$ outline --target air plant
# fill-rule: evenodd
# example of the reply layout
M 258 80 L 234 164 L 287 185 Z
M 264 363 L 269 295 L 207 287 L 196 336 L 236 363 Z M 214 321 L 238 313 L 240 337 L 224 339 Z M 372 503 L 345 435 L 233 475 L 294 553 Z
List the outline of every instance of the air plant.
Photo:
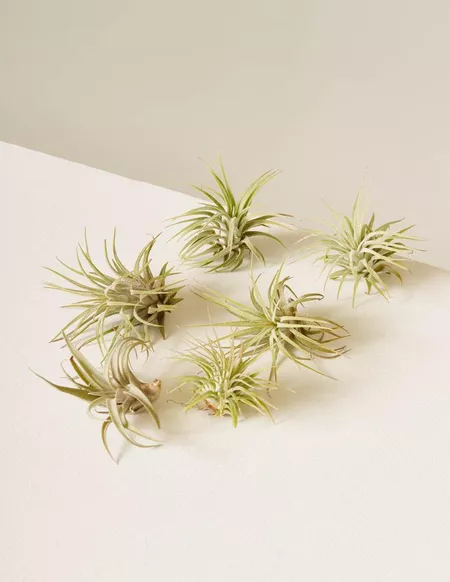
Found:
M 236 329 L 222 339 L 229 337 L 243 341 L 246 349 L 250 349 L 256 354 L 261 354 L 267 350 L 271 351 L 272 356 L 271 379 L 277 380 L 277 370 L 280 355 L 301 366 L 322 373 L 307 363 L 315 358 L 335 358 L 343 354 L 346 350 L 345 346 L 334 347 L 332 343 L 347 336 L 346 330 L 342 326 L 327 318 L 313 316 L 299 310 L 307 303 L 323 299 L 323 294 L 311 293 L 298 296 L 288 284 L 290 277 L 282 277 L 282 264 L 274 276 L 268 288 L 267 302 L 263 297 L 258 287 L 258 279 L 251 278 L 250 297 L 252 305 L 244 305 L 212 289 L 197 289 L 193 291 L 202 298 L 218 306 L 225 308 L 236 320 L 213 324 L 217 326 L 226 326 Z
M 180 361 L 187 362 L 196 366 L 200 369 L 198 375 L 185 375 L 179 378 L 178 389 L 188 384 L 192 391 L 192 397 L 185 405 L 186 412 L 194 407 L 206 410 L 211 414 L 217 416 L 230 416 L 235 428 L 242 413 L 242 407 L 249 407 L 268 417 L 273 418 L 270 409 L 274 407 L 260 396 L 259 392 L 276 388 L 275 384 L 262 378 L 257 371 L 252 373 L 249 369 L 259 356 L 245 352 L 243 345 L 236 345 L 233 339 L 228 346 L 223 346 L 221 342 L 211 341 L 204 342 L 191 338 L 191 349 L 177 357 Z
M 183 286 L 179 286 L 179 281 L 167 284 L 167 278 L 175 275 L 173 269 L 164 264 L 158 275 L 154 275 L 150 267 L 150 255 L 157 237 L 153 238 L 140 252 L 131 271 L 124 266 L 116 251 L 116 231 L 110 249 L 105 239 L 104 246 L 104 254 L 111 274 L 104 273 L 94 262 L 91 256 L 86 235 L 84 246 L 80 244 L 77 249 L 77 258 L 78 268 L 74 268 L 58 260 L 75 278 L 52 269 L 48 269 L 70 285 L 63 286 L 50 282 L 45 283 L 47 288 L 65 291 L 83 298 L 79 301 L 65 306 L 66 307 L 81 309 L 81 313 L 71 320 L 52 341 L 60 340 L 65 333 L 72 342 L 86 331 L 89 335 L 89 341 L 97 340 L 103 353 L 107 353 L 105 338 L 106 334 L 114 334 L 109 350 L 120 337 L 137 337 L 151 344 L 151 330 L 158 329 L 164 338 L 164 316 L 172 311 L 181 300 L 177 294 Z
M 88 359 L 73 345 L 69 338 L 63 335 L 71 354 L 69 362 L 71 370 L 67 370 L 62 366 L 65 378 L 69 386 L 62 385 L 52 382 L 37 374 L 43 380 L 61 392 L 69 394 L 89 402 L 88 413 L 94 418 L 102 421 L 101 435 L 104 446 L 111 457 L 115 460 L 109 448 L 107 441 L 107 433 L 109 426 L 113 424 L 126 441 L 137 447 L 146 448 L 157 446 L 162 444 L 152 437 L 140 431 L 129 422 L 129 416 L 145 411 L 151 418 L 159 429 L 161 424 L 152 403 L 159 397 L 161 390 L 161 381 L 157 380 L 147 383 L 140 381 L 135 375 L 130 365 L 130 356 L 132 351 L 139 347 L 148 352 L 148 344 L 137 338 L 120 338 L 108 355 L 104 363 L 102 372 L 92 365 Z
M 358 195 L 354 204 L 351 218 L 333 211 L 336 221 L 331 225 L 332 233 L 313 231 L 311 235 L 316 237 L 316 241 L 313 246 L 318 247 L 324 253 L 316 260 L 324 262 L 324 270 L 328 270 L 327 280 L 331 279 L 339 282 L 337 294 L 339 298 L 343 283 L 349 278 L 353 279 L 353 294 L 352 303 L 354 308 L 357 289 L 361 282 L 365 282 L 368 295 L 374 289 L 388 301 L 390 295 L 388 287 L 382 276 L 391 274 L 402 282 L 401 271 L 410 272 L 404 264 L 411 260 L 410 255 L 416 250 L 408 245 L 408 241 L 417 241 L 421 239 L 406 234 L 414 225 L 396 231 L 392 227 L 403 220 L 396 220 L 385 223 L 379 226 L 375 226 L 375 213 L 367 223 L 364 219 L 364 213 L 361 207 L 361 199 Z
M 249 215 L 250 209 L 254 197 L 261 188 L 280 172 L 271 170 L 264 173 L 251 184 L 238 201 L 230 186 L 224 169 L 221 163 L 221 176 L 210 167 L 211 173 L 217 185 L 217 189 L 193 186 L 209 200 L 198 207 L 172 219 L 174 226 L 185 225 L 174 237 L 187 239 L 180 252 L 182 260 L 195 267 L 206 268 L 211 272 L 233 271 L 240 267 L 247 256 L 252 256 L 264 262 L 263 253 L 253 244 L 252 239 L 257 236 L 263 236 L 274 240 L 284 246 L 280 239 L 264 230 L 272 226 L 293 227 L 275 219 L 291 215 L 283 214 L 269 214 Z

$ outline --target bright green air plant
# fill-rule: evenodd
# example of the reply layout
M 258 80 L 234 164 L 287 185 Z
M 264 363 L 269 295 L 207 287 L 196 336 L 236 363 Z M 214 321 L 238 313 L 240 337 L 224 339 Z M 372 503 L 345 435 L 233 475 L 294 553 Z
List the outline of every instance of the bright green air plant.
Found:
M 345 346 L 334 347 L 332 344 L 348 335 L 342 326 L 329 319 L 310 315 L 302 309 L 306 303 L 323 299 L 323 295 L 314 293 L 298 296 L 288 284 L 290 277 L 282 277 L 283 264 L 280 266 L 268 287 L 267 300 L 264 299 L 258 287 L 258 279 L 251 279 L 250 295 L 251 305 L 245 305 L 237 302 L 216 291 L 208 289 L 198 289 L 194 291 L 202 298 L 225 309 L 238 319 L 232 321 L 219 323 L 213 325 L 237 328 L 228 337 L 242 340 L 246 348 L 258 355 L 270 349 L 272 356 L 272 365 L 270 378 L 277 379 L 278 357 L 283 356 L 299 365 L 320 373 L 317 369 L 306 363 L 316 358 L 335 358 L 343 354 L 346 350 Z
M 222 272 L 235 270 L 241 266 L 246 256 L 250 255 L 264 262 L 264 257 L 261 251 L 253 244 L 252 239 L 256 236 L 263 236 L 274 240 L 284 246 L 280 239 L 264 230 L 272 226 L 280 226 L 286 228 L 292 228 L 291 226 L 274 219 L 291 215 L 284 214 L 270 214 L 248 215 L 255 194 L 280 172 L 271 170 L 263 174 L 253 182 L 238 201 L 229 184 L 224 168 L 221 163 L 221 175 L 209 168 L 217 185 L 217 190 L 194 186 L 210 201 L 173 219 L 174 226 L 185 225 L 174 237 L 188 239 L 180 252 L 181 259 L 192 266 L 206 268 L 210 271 Z
M 209 341 L 205 343 L 195 339 L 191 339 L 191 349 L 181 355 L 176 359 L 196 365 L 200 370 L 197 375 L 186 375 L 179 378 L 178 388 L 188 385 L 192 391 L 192 397 L 185 406 L 186 411 L 196 406 L 207 411 L 216 416 L 231 416 L 235 428 L 242 413 L 242 407 L 250 407 L 262 414 L 272 418 L 271 410 L 273 406 L 260 396 L 261 391 L 268 393 L 269 389 L 277 388 L 275 384 L 260 377 L 259 373 L 248 370 L 259 356 L 246 353 L 242 344 L 238 345 L 232 340 L 229 345 L 225 347 L 218 341 Z
M 137 337 L 151 344 L 151 331 L 158 329 L 164 338 L 164 316 L 173 310 L 181 299 L 176 296 L 183 287 L 180 282 L 168 283 L 167 278 L 177 274 L 165 263 L 157 276 L 150 269 L 150 255 L 156 240 L 156 236 L 141 250 L 131 270 L 124 266 L 117 253 L 116 246 L 116 233 L 114 233 L 110 251 L 106 239 L 104 243 L 104 254 L 111 274 L 105 273 L 93 262 L 86 237 L 84 247 L 80 244 L 77 249 L 78 268 L 73 268 L 57 259 L 70 273 L 71 277 L 52 269 L 47 269 L 71 285 L 63 286 L 50 282 L 45 284 L 47 288 L 65 291 L 81 297 L 80 301 L 64 306 L 82 310 L 79 314 L 68 323 L 53 341 L 60 340 L 65 333 L 72 342 L 86 331 L 90 341 L 97 340 L 104 354 L 112 347 L 119 337 Z M 105 335 L 114 333 L 111 345 L 107 350 Z
M 400 271 L 410 272 L 404 264 L 411 260 L 410 255 L 416 250 L 407 245 L 408 241 L 417 241 L 421 239 L 407 235 L 412 226 L 396 231 L 391 228 L 403 220 L 397 220 L 388 222 L 379 226 L 375 226 L 375 213 L 368 222 L 364 222 L 364 213 L 361 207 L 361 199 L 359 194 L 354 204 L 351 218 L 334 212 L 336 220 L 331 226 L 332 233 L 313 231 L 312 236 L 316 236 L 316 241 L 313 246 L 320 248 L 323 253 L 317 260 L 324 262 L 324 269 L 328 270 L 328 278 L 339 281 L 338 292 L 339 297 L 343 284 L 347 278 L 353 279 L 353 306 L 355 306 L 356 292 L 360 283 L 365 282 L 369 294 L 373 288 L 387 300 L 390 296 L 388 287 L 381 276 L 392 274 L 402 282 Z
M 138 447 L 145 448 L 160 446 L 160 442 L 139 430 L 130 423 L 129 416 L 145 411 L 159 429 L 161 424 L 152 403 L 159 397 L 161 390 L 161 381 L 157 380 L 147 383 L 140 381 L 134 374 L 130 365 L 130 353 L 139 347 L 148 352 L 148 344 L 137 338 L 119 338 L 114 347 L 109 353 L 103 365 L 103 373 L 93 366 L 80 350 L 76 349 L 69 339 L 64 334 L 64 338 L 71 354 L 70 361 L 71 371 L 63 369 L 68 386 L 54 383 L 41 376 L 37 375 L 59 391 L 72 395 L 89 402 L 88 411 L 91 416 L 102 421 L 102 441 L 107 451 L 114 460 L 107 443 L 107 430 L 112 423 L 127 442 Z

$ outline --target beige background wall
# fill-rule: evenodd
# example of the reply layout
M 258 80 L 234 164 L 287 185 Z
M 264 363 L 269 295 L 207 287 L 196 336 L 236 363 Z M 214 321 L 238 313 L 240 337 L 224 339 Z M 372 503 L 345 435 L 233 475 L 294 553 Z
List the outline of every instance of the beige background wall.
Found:
M 285 170 L 260 199 L 266 204 L 276 195 L 276 210 L 294 212 L 299 218 L 326 217 L 322 197 L 338 208 L 347 208 L 364 178 L 381 218 L 403 216 L 420 225 L 420 233 L 431 239 L 426 260 L 450 268 L 448 222 L 450 214 L 450 3 L 446 0 L 339 0 L 240 0 L 216 1 L 91 0 L 0 0 L 0 139 L 171 188 L 188 191 L 187 183 L 203 181 L 205 173 L 197 157 L 212 161 L 221 153 L 232 177 L 240 187 L 270 166 Z

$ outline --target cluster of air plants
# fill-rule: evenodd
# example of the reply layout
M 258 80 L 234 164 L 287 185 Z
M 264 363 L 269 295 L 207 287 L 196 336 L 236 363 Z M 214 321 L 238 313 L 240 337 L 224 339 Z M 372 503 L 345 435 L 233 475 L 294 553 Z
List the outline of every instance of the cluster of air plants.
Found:
M 242 340 L 244 347 L 259 355 L 269 350 L 272 355 L 271 377 L 276 381 L 278 364 L 280 355 L 301 366 L 318 371 L 307 363 L 316 358 L 335 358 L 345 353 L 345 346 L 341 345 L 335 346 L 335 342 L 344 338 L 347 334 L 343 326 L 329 319 L 308 314 L 304 309 L 306 303 L 323 299 L 323 295 L 314 293 L 297 296 L 289 284 L 290 277 L 282 277 L 283 264 L 277 271 L 268 288 L 266 300 L 258 288 L 258 279 L 251 278 L 250 296 L 251 304 L 245 305 L 225 296 L 219 292 L 209 289 L 197 289 L 195 292 L 204 299 L 225 309 L 237 319 L 215 324 L 234 328 L 229 337 Z
M 88 337 L 87 341 L 97 340 L 103 352 L 107 354 L 106 337 L 112 333 L 111 349 L 119 337 L 138 337 L 143 341 L 151 343 L 151 332 L 156 328 L 164 338 L 164 323 L 166 314 L 171 312 L 181 300 L 177 295 L 182 288 L 179 281 L 167 283 L 167 279 L 176 274 L 166 263 L 155 276 L 150 267 L 150 255 L 156 241 L 155 237 L 140 251 L 131 270 L 126 267 L 119 258 L 116 247 L 116 233 L 114 232 L 111 248 L 104 241 L 104 255 L 110 272 L 106 273 L 95 264 L 91 256 L 86 235 L 84 246 L 80 244 L 77 249 L 77 268 L 72 267 L 57 259 L 69 272 L 70 276 L 52 269 L 48 269 L 66 282 L 70 286 L 64 286 L 51 282 L 45 283 L 48 288 L 67 292 L 83 299 L 65 306 L 81 311 L 58 334 L 53 341 L 62 339 L 65 333 L 72 342 L 86 331 Z
M 164 339 L 165 315 L 171 312 L 182 299 L 177 295 L 182 288 L 179 281 L 168 282 L 168 278 L 177 274 L 165 263 L 156 275 L 150 269 L 151 253 L 157 238 L 152 238 L 139 253 L 132 269 L 128 269 L 119 258 L 116 247 L 116 232 L 111 243 L 104 242 L 104 250 L 107 272 L 96 264 L 91 255 L 86 236 L 84 246 L 80 244 L 77 249 L 77 268 L 59 261 L 69 274 L 47 269 L 65 281 L 66 285 L 61 285 L 51 282 L 45 283 L 48 288 L 68 292 L 81 299 L 64 307 L 76 308 L 79 312 L 51 341 L 64 341 L 71 354 L 70 361 L 71 373 L 63 368 L 68 387 L 45 380 L 59 390 L 81 398 L 90 402 L 88 410 L 91 415 L 102 420 L 102 440 L 111 455 L 106 439 L 108 427 L 112 424 L 129 443 L 139 447 L 152 447 L 156 445 L 153 438 L 141 432 L 129 422 L 129 415 L 146 411 L 159 429 L 160 421 L 151 403 L 160 395 L 161 383 L 158 379 L 149 384 L 140 381 L 135 375 L 130 365 L 130 354 L 139 347 L 148 352 L 153 346 L 152 332 L 158 331 Z M 103 367 L 100 371 L 85 357 L 79 348 L 94 341 L 98 342 L 103 358 Z M 80 339 L 81 347 L 75 347 L 74 341 Z
M 154 238 L 140 251 L 131 269 L 127 268 L 118 256 L 115 231 L 112 244 L 104 243 L 106 269 L 99 267 L 92 258 L 87 240 L 77 248 L 77 265 L 73 267 L 59 261 L 66 271 L 49 270 L 63 280 L 63 284 L 48 282 L 46 287 L 75 294 L 80 300 L 65 306 L 79 311 L 52 340 L 65 342 L 70 354 L 70 371 L 63 367 L 65 383 L 59 385 L 39 376 L 56 389 L 87 401 L 89 414 L 102 422 L 102 441 L 112 458 L 107 439 L 108 428 L 113 424 L 127 442 L 138 447 L 154 447 L 162 443 L 137 428 L 131 419 L 136 414 L 144 411 L 158 429 L 160 421 L 153 404 L 161 393 L 161 381 L 143 382 L 135 374 L 130 363 L 132 354 L 139 349 L 148 353 L 154 346 L 153 332 L 158 331 L 164 339 L 165 316 L 176 308 L 183 283 L 172 278 L 177 274 L 166 262 L 156 275 L 150 267 Z M 185 411 L 197 407 L 219 417 L 230 416 L 235 427 L 247 407 L 271 418 L 273 406 L 264 396 L 277 387 L 278 369 L 282 360 L 290 360 L 299 366 L 322 374 L 314 360 L 336 358 L 347 352 L 342 341 L 348 334 L 342 325 L 308 310 L 311 305 L 323 299 L 323 295 L 316 293 L 297 294 L 290 285 L 291 278 L 282 274 L 283 263 L 274 275 L 264 296 L 260 291 L 258 278 L 250 274 L 250 303 L 244 304 L 208 288 L 195 288 L 193 292 L 207 301 L 226 310 L 234 319 L 210 325 L 231 329 L 224 335 L 203 341 L 191 338 L 176 360 L 195 366 L 195 372 L 179 377 L 175 389 L 189 388 L 190 396 L 184 404 Z M 250 207 L 257 192 L 279 172 L 269 170 L 253 182 L 238 201 L 231 189 L 224 169 L 220 164 L 220 173 L 211 170 L 217 189 L 197 188 L 209 201 L 171 220 L 181 229 L 174 237 L 187 239 L 180 252 L 181 262 L 213 272 L 232 271 L 239 268 L 247 257 L 265 262 L 263 254 L 253 243 L 254 236 L 263 236 L 281 243 L 280 239 L 266 231 L 273 226 L 293 228 L 279 220 L 285 213 L 250 215 Z M 390 295 L 383 276 L 391 274 L 400 279 L 414 249 L 408 246 L 409 241 L 418 240 L 408 234 L 411 227 L 395 230 L 396 220 L 376 227 L 374 215 L 366 222 L 357 197 L 351 217 L 338 215 L 330 233 L 312 231 L 329 277 L 339 282 L 338 297 L 345 280 L 353 278 L 353 306 L 359 284 L 364 281 L 369 293 L 373 288 L 385 298 Z M 95 341 L 101 350 L 101 367 L 94 366 L 81 351 L 84 346 Z M 255 366 L 265 353 L 271 354 L 270 374 L 267 378 Z
M 174 237 L 187 239 L 180 253 L 181 259 L 192 266 L 218 272 L 233 271 L 240 267 L 248 254 L 264 262 L 263 254 L 252 241 L 253 237 L 260 236 L 270 238 L 283 245 L 280 239 L 264 230 L 272 226 L 291 227 L 277 219 L 291 215 L 277 213 L 253 215 L 249 214 L 252 202 L 258 191 L 280 172 L 271 170 L 264 173 L 251 184 L 238 201 L 230 186 L 224 169 L 221 164 L 221 175 L 210 169 L 217 186 L 216 190 L 211 188 L 194 186 L 210 201 L 173 219 L 175 226 L 185 225 Z
M 242 343 L 238 345 L 233 336 L 229 345 L 224 346 L 222 342 L 209 340 L 205 342 L 193 338 L 190 342 L 190 349 L 185 353 L 179 355 L 177 359 L 194 365 L 201 371 L 197 374 L 180 376 L 178 383 L 178 389 L 188 384 L 192 392 L 192 397 L 185 405 L 186 411 L 194 407 L 203 409 L 216 416 L 230 415 L 235 428 L 242 413 L 242 407 L 250 407 L 262 414 L 272 418 L 270 408 L 274 407 L 259 395 L 262 391 L 267 393 L 277 385 L 263 378 L 258 373 L 249 370 L 257 359 L 258 355 L 250 354 Z
M 331 232 L 312 231 L 316 239 L 315 245 L 321 250 L 322 255 L 317 259 L 324 262 L 324 269 L 328 271 L 327 278 L 340 282 L 337 293 L 339 298 L 343 283 L 348 279 L 353 280 L 353 307 L 355 303 L 357 288 L 361 282 L 365 283 L 368 294 L 374 289 L 387 300 L 390 296 L 389 289 L 382 275 L 393 275 L 402 282 L 401 271 L 409 271 L 405 264 L 411 261 L 411 255 L 416 249 L 409 246 L 408 242 L 421 240 L 408 234 L 413 225 L 396 231 L 393 227 L 403 221 L 396 220 L 385 223 L 379 226 L 375 226 L 375 213 L 366 223 L 361 205 L 361 198 L 359 195 L 356 200 L 350 217 L 334 212 L 335 222 L 331 226 Z
M 155 380 L 149 383 L 143 382 L 138 379 L 131 368 L 130 359 L 131 352 L 137 348 L 148 351 L 148 344 L 137 338 L 128 337 L 117 341 L 105 360 L 102 372 L 93 366 L 80 350 L 76 349 L 69 339 L 64 334 L 63 337 L 71 355 L 69 362 L 72 371 L 62 367 L 68 386 L 55 383 L 40 376 L 43 380 L 58 390 L 89 402 L 88 411 L 91 416 L 102 421 L 101 435 L 103 443 L 110 456 L 114 459 L 107 442 L 107 433 L 109 426 L 113 424 L 126 441 L 137 447 L 145 448 L 161 445 L 153 437 L 137 429 L 129 420 L 129 416 L 142 412 L 146 412 L 159 430 L 160 422 L 152 403 L 159 397 L 161 390 L 161 380 Z

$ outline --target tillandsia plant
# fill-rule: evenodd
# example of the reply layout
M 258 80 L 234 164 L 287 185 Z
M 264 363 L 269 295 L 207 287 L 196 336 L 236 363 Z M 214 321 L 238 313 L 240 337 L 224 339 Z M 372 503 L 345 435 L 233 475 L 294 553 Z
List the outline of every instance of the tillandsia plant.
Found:
M 159 429 L 161 424 L 152 403 L 159 397 L 161 390 L 161 380 L 155 380 L 149 383 L 141 382 L 135 375 L 130 365 L 130 356 L 132 351 L 139 347 L 148 352 L 148 344 L 137 338 L 131 338 L 119 339 L 104 362 L 103 372 L 99 371 L 72 343 L 68 338 L 63 336 L 70 351 L 71 356 L 69 360 L 71 371 L 63 369 L 68 386 L 58 384 L 38 375 L 43 380 L 58 390 L 89 402 L 88 411 L 91 416 L 102 421 L 102 441 L 107 451 L 115 461 L 107 442 L 107 430 L 112 423 L 127 442 L 138 447 L 147 448 L 162 444 L 152 437 L 140 431 L 129 422 L 129 415 L 146 412 Z
M 185 406 L 186 412 L 195 406 L 208 411 L 215 416 L 230 416 L 235 428 L 242 413 L 242 407 L 250 407 L 262 414 L 272 418 L 271 410 L 273 406 L 260 396 L 261 391 L 267 392 L 271 389 L 276 388 L 275 384 L 262 378 L 257 371 L 252 373 L 249 369 L 259 356 L 245 352 L 243 344 L 237 346 L 233 339 L 228 346 L 223 346 L 220 342 L 212 341 L 202 342 L 196 339 L 191 339 L 191 349 L 181 355 L 176 359 L 196 365 L 201 371 L 196 375 L 186 375 L 179 378 L 178 388 L 188 385 L 192 391 L 192 397 Z
M 404 219 L 391 221 L 378 226 L 375 225 L 375 213 L 367 223 L 364 218 L 364 212 L 361 206 L 361 196 L 358 194 L 350 217 L 334 212 L 335 223 L 331 225 L 332 231 L 328 233 L 314 230 L 311 235 L 316 237 L 316 241 L 313 246 L 317 246 L 323 253 L 317 260 L 324 262 L 324 269 L 328 271 L 327 279 L 339 281 L 337 295 L 339 296 L 344 282 L 349 278 L 353 279 L 353 294 L 352 303 L 355 307 L 356 294 L 359 284 L 365 282 L 368 294 L 374 289 L 387 300 L 390 295 L 388 287 L 382 276 L 392 274 L 402 282 L 402 277 L 400 271 L 410 271 L 404 264 L 411 260 L 410 256 L 416 249 L 408 246 L 409 241 L 417 241 L 422 240 L 407 234 L 414 225 L 396 231 L 392 227 Z
M 193 186 L 210 200 L 194 209 L 172 219 L 174 226 L 184 225 L 175 237 L 188 239 L 180 253 L 181 259 L 190 265 L 218 272 L 233 271 L 240 267 L 248 254 L 264 262 L 264 257 L 261 251 L 253 244 L 252 239 L 257 236 L 263 236 L 274 240 L 283 246 L 281 239 L 263 230 L 273 226 L 280 226 L 286 228 L 293 227 L 276 219 L 291 216 L 284 213 L 249 215 L 250 208 L 255 195 L 262 187 L 280 172 L 271 170 L 263 174 L 250 185 L 238 201 L 230 186 L 224 169 L 221 163 L 220 167 L 221 175 L 210 169 L 218 189 Z
M 237 329 L 223 339 L 230 337 L 242 340 L 247 350 L 251 349 L 256 355 L 270 350 L 272 355 L 271 379 L 277 380 L 278 357 L 283 356 L 297 364 L 319 373 L 321 372 L 307 363 L 315 358 L 335 358 L 343 354 L 346 350 L 345 346 L 334 347 L 333 342 L 340 340 L 348 335 L 344 327 L 327 318 L 312 316 L 300 310 L 306 303 L 323 299 L 323 294 L 311 293 L 298 296 L 288 284 L 290 277 L 282 277 L 282 264 L 274 276 L 268 288 L 266 301 L 258 288 L 258 279 L 251 278 L 250 297 L 252 305 L 244 305 L 213 290 L 207 289 L 197 289 L 193 291 L 207 301 L 224 308 L 238 319 L 232 321 L 213 324 L 217 326 L 226 326 Z
M 154 275 L 150 267 L 150 255 L 157 237 L 153 238 L 140 252 L 131 270 L 124 266 L 117 253 L 116 246 L 116 231 L 110 248 L 104 241 L 104 254 L 111 274 L 104 273 L 94 262 L 91 256 L 86 235 L 84 246 L 80 244 L 77 249 L 77 258 L 78 268 L 73 268 L 57 259 L 69 272 L 72 277 L 52 269 L 48 269 L 70 285 L 63 286 L 50 282 L 45 283 L 47 288 L 65 291 L 83 298 L 79 301 L 65 306 L 80 309 L 81 313 L 71 320 L 52 341 L 60 340 L 66 333 L 71 342 L 87 331 L 90 341 L 97 340 L 104 355 L 108 351 L 105 340 L 106 334 L 114 334 L 109 350 L 120 337 L 137 337 L 147 342 L 151 342 L 151 330 L 158 329 L 164 338 L 165 315 L 173 310 L 181 300 L 176 294 L 184 287 L 178 282 L 168 283 L 167 278 L 177 274 L 165 263 L 157 275 Z

